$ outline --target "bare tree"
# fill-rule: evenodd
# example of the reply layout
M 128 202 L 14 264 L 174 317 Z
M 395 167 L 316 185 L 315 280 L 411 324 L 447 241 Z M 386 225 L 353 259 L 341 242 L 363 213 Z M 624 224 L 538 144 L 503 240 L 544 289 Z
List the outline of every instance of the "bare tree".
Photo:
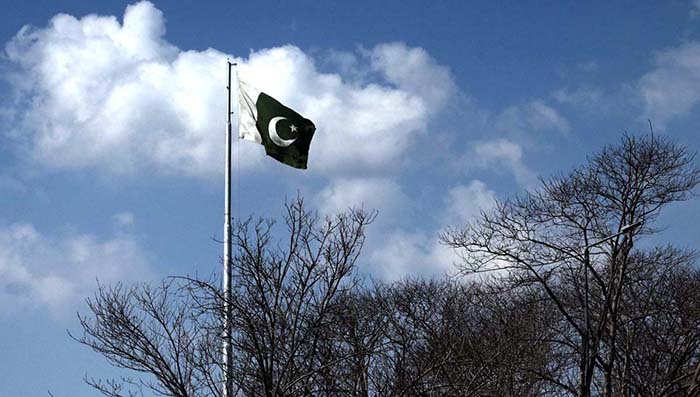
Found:
M 374 219 L 374 214 L 355 209 L 334 217 L 321 218 L 305 209 L 301 198 L 287 206 L 285 221 L 289 241 L 283 250 L 271 240 L 273 221 L 244 222 L 239 224 L 233 238 L 237 253 L 234 259 L 234 283 L 235 291 L 233 301 L 235 324 L 234 344 L 240 355 L 238 362 L 247 364 L 239 366 L 239 384 L 246 395 L 291 395 L 327 393 L 332 394 L 333 390 L 317 390 L 323 383 L 318 379 L 328 367 L 346 365 L 350 355 L 334 356 L 323 353 L 323 342 L 334 337 L 334 331 L 337 325 L 333 323 L 342 307 L 338 300 L 358 284 L 353 274 L 355 264 L 365 239 L 364 228 Z
M 393 396 L 417 395 L 436 396 L 530 396 L 553 395 L 547 383 L 541 380 L 549 370 L 550 354 L 546 323 L 554 318 L 546 300 L 533 298 L 530 294 L 538 291 L 522 292 L 504 291 L 497 285 L 481 283 L 460 283 L 450 280 L 408 280 L 384 287 L 380 301 L 388 321 L 383 344 L 372 354 L 369 369 L 372 395 Z
M 216 333 L 208 324 L 212 320 L 207 316 L 202 316 L 199 305 L 182 289 L 175 285 L 173 280 L 168 280 L 157 286 L 142 284 L 126 287 L 119 284 L 110 287 L 101 285 L 93 298 L 87 300 L 90 316 L 78 315 L 84 333 L 75 339 L 101 354 L 114 366 L 131 371 L 131 375 L 116 379 L 104 379 L 86 378 L 86 382 L 108 397 L 138 396 L 148 392 L 156 395 L 171 396 L 218 396 L 218 376 L 219 362 L 214 353 L 219 351 L 219 339 Z
M 248 396 L 334 394 L 334 390 L 324 389 L 323 376 L 328 377 L 328 370 L 346 366 L 357 353 L 349 350 L 341 354 L 334 350 L 326 350 L 333 340 L 343 337 L 337 333 L 342 327 L 335 323 L 347 309 L 344 299 L 357 284 L 353 269 L 365 239 L 364 229 L 374 219 L 375 213 L 355 209 L 333 217 L 322 218 L 306 210 L 301 198 L 286 205 L 286 245 L 279 244 L 274 237 L 274 222 L 269 220 L 249 220 L 237 223 L 233 238 L 235 249 L 235 292 L 231 304 L 234 309 L 235 382 L 240 392 Z M 223 297 L 215 281 L 181 278 L 167 281 L 156 287 L 148 285 L 101 287 L 94 297 L 88 300 L 90 315 L 79 316 L 84 333 L 75 339 L 105 356 L 110 363 L 140 376 L 117 379 L 87 379 L 88 383 L 107 396 L 114 397 L 142 395 L 144 391 L 163 396 L 219 396 L 221 380 L 221 349 Z
M 618 348 L 618 336 L 623 300 L 628 280 L 629 259 L 638 236 L 654 233 L 652 225 L 662 207 L 672 202 L 686 200 L 700 180 L 700 171 L 693 163 L 694 157 L 682 146 L 652 135 L 639 137 L 625 135 L 619 144 L 607 147 L 589 159 L 588 163 L 566 175 L 543 181 L 540 189 L 515 198 L 498 203 L 493 211 L 482 214 L 478 220 L 463 227 L 448 230 L 442 236 L 442 242 L 461 251 L 464 259 L 458 266 L 465 273 L 499 270 L 510 272 L 509 282 L 514 287 L 535 284 L 541 287 L 568 326 L 560 330 L 558 344 L 576 358 L 576 368 L 571 368 L 566 374 L 578 373 L 578 380 L 564 379 L 556 381 L 566 389 L 573 386 L 579 396 L 590 396 L 595 371 L 601 371 L 603 376 L 600 393 L 611 395 Z M 617 236 L 589 250 L 589 246 L 596 241 L 617 234 Z M 644 226 L 622 233 L 623 227 L 638 222 Z
M 694 263 L 695 255 L 672 247 L 663 247 L 636 253 L 630 257 L 629 276 L 630 282 L 622 299 L 625 305 L 621 307 L 618 336 L 619 344 L 613 380 L 613 394 L 623 396 L 643 395 L 650 396 L 695 395 L 699 393 L 700 381 L 697 376 L 700 362 L 700 279 L 700 273 Z
M 377 359 L 387 348 L 387 342 L 385 338 L 386 330 L 389 320 L 386 310 L 385 299 L 385 292 L 386 288 L 383 284 L 375 283 L 371 287 L 354 289 L 343 294 L 338 301 L 340 305 L 333 321 L 335 325 L 335 338 L 325 341 L 324 352 L 329 357 L 327 361 L 336 360 L 341 357 L 348 357 L 347 361 L 329 371 L 325 371 L 325 390 L 333 390 L 333 395 L 352 396 L 366 396 L 375 395 L 375 383 L 373 369 L 376 365 Z
M 233 318 L 234 380 L 238 396 L 266 396 L 328 395 L 337 396 L 592 396 L 676 396 L 700 394 L 700 276 L 694 254 L 668 246 L 640 248 L 635 245 L 640 237 L 659 232 L 652 226 L 663 205 L 687 199 L 700 180 L 700 171 L 684 148 L 664 138 L 625 136 L 618 145 L 607 147 L 571 173 L 542 182 L 542 189 L 500 203 L 471 224 L 444 232 L 442 240 L 463 254 L 459 267 L 463 274 L 493 272 L 491 277 L 478 279 L 409 279 L 390 284 L 365 282 L 356 275 L 355 265 L 365 240 L 365 229 L 376 213 L 354 210 L 324 218 L 307 209 L 300 198 L 287 203 L 283 222 L 253 218 L 234 224 Z M 120 379 L 85 379 L 106 397 L 146 396 L 215 397 L 221 396 L 221 354 L 224 299 L 217 277 L 205 280 L 180 276 L 157 285 L 101 286 L 88 303 L 89 313 L 79 317 L 83 333 L 74 337 L 128 372 Z M 638 222 L 643 226 L 623 231 L 623 226 Z

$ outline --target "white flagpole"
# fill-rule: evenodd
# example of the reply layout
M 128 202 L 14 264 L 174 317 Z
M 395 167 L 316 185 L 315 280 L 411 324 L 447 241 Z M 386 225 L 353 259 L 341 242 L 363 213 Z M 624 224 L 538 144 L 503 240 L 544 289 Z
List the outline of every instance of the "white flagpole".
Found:
M 231 256 L 232 246 L 231 207 L 231 154 L 232 150 L 231 101 L 231 68 L 236 64 L 230 62 L 227 58 L 228 80 L 227 91 L 228 95 L 227 108 L 226 137 L 225 202 L 224 247 L 224 255 L 223 259 L 224 265 L 223 274 L 224 308 L 223 377 L 224 375 L 223 397 L 233 397 L 232 354 L 232 306 L 231 308 L 232 290 L 231 282 L 232 274 L 232 261 Z

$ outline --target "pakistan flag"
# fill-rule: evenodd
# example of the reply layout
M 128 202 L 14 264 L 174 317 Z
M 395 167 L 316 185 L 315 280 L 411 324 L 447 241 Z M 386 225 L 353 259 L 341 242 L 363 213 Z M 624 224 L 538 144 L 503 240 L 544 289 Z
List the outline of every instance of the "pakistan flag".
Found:
M 268 95 L 255 89 L 244 82 L 239 80 L 239 138 L 257 142 L 263 145 L 267 154 L 279 161 L 290 166 L 301 169 L 306 169 L 310 144 L 315 131 L 315 126 L 313 122 L 305 118 Z

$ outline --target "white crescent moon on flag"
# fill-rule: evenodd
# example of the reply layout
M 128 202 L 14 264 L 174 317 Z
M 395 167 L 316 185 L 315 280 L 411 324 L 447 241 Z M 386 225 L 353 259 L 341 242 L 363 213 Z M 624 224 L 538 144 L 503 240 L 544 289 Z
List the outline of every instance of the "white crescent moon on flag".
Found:
M 281 120 L 286 119 L 285 117 L 275 117 L 270 120 L 268 127 L 268 131 L 270 139 L 272 140 L 274 144 L 280 147 L 286 147 L 292 144 L 297 138 L 285 140 L 281 138 L 278 134 L 276 130 L 276 126 L 277 122 Z

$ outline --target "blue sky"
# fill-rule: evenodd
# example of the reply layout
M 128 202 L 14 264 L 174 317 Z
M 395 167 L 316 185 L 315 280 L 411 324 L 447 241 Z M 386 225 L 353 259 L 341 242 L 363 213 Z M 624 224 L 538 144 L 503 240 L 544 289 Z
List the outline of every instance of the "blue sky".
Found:
M 294 170 L 265 157 L 262 147 L 246 141 L 234 147 L 234 216 L 279 216 L 285 199 L 299 194 L 322 213 L 332 213 L 354 204 L 379 209 L 379 218 L 372 226 L 359 269 L 369 277 L 390 281 L 406 276 L 432 276 L 449 272 L 455 255 L 436 243 L 442 229 L 468 220 L 500 199 L 536 186 L 538 177 L 567 171 L 603 145 L 616 142 L 623 131 L 646 133 L 650 118 L 657 134 L 667 135 L 696 151 L 700 148 L 700 1 L 658 2 L 553 2 L 431 2 L 408 1 L 364 2 L 261 1 L 248 3 L 179 1 L 141 2 L 34 1 L 29 5 L 6 5 L 0 18 L 0 38 L 4 44 L 0 63 L 0 396 L 44 396 L 49 389 L 57 396 L 93 396 L 80 377 L 114 375 L 101 358 L 69 339 L 65 329 L 77 330 L 75 314 L 99 281 L 106 283 L 156 280 L 169 275 L 218 273 L 222 224 L 226 56 L 237 60 L 244 79 L 312 119 L 317 126 L 307 171 Z M 699 246 L 700 202 L 696 199 L 667 208 L 658 224 L 666 228 L 660 238 L 690 248 Z

